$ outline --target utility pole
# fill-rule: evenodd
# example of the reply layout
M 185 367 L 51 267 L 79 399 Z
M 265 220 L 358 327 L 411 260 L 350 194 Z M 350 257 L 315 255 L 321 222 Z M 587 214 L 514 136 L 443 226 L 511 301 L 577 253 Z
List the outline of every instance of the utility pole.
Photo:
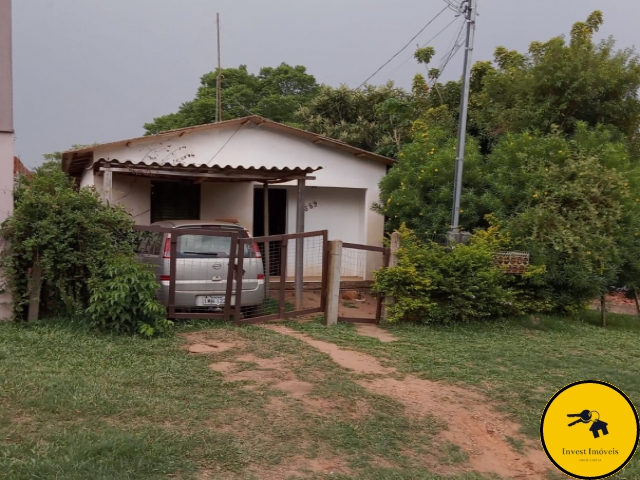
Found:
M 222 100 L 221 95 L 222 85 L 221 62 L 220 30 L 220 15 L 221 14 L 217 13 L 217 49 L 218 59 L 217 82 L 217 95 L 216 118 L 216 122 L 222 121 Z
M 458 136 L 457 155 L 455 173 L 454 196 L 452 212 L 452 228 L 450 232 L 454 239 L 459 239 L 459 220 L 463 173 L 468 109 L 469 92 L 472 62 L 472 56 L 475 28 L 475 24 L 477 4 L 477 0 L 465 0 L 461 7 L 467 22 L 466 45 L 464 57 L 464 69 L 461 98 Z

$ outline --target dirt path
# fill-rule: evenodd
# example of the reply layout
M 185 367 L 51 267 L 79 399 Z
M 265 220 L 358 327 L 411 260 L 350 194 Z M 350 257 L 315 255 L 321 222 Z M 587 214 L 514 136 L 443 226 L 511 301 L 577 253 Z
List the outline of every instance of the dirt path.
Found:
M 357 382 L 374 393 L 390 396 L 405 405 L 408 413 L 418 416 L 431 415 L 447 423 L 448 429 L 440 434 L 442 439 L 458 445 L 469 457 L 470 469 L 483 473 L 493 473 L 507 478 L 520 479 L 543 480 L 546 471 L 552 469 L 552 465 L 536 444 L 519 434 L 519 425 L 509 420 L 491 406 L 490 400 L 479 394 L 466 389 L 421 379 L 410 375 L 401 376 L 396 369 L 382 366 L 377 359 L 369 355 L 345 349 L 331 343 L 313 339 L 306 335 L 279 325 L 270 325 L 265 328 L 300 340 L 329 355 L 335 363 L 356 373 L 377 374 L 381 377 Z M 519 454 L 512 449 L 506 437 L 520 440 L 528 447 L 526 454 Z
M 389 343 L 394 342 L 399 340 L 399 339 L 387 331 L 381 328 L 374 324 L 359 323 L 355 325 L 356 330 L 359 335 L 375 338 L 379 340 L 384 343 Z

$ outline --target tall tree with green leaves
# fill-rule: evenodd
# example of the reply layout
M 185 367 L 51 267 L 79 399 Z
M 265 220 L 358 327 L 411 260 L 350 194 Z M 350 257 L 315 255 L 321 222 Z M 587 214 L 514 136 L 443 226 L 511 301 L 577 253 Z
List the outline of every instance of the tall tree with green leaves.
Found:
M 283 123 L 295 122 L 297 110 L 308 103 L 315 95 L 319 88 L 314 76 L 310 75 L 303 66 L 293 66 L 283 63 L 276 67 L 263 67 L 256 76 L 249 72 L 246 65 L 222 70 L 222 92 L 221 99 L 223 121 L 255 114 Z M 217 72 L 211 72 L 201 76 L 201 84 L 194 100 L 183 103 L 177 112 L 158 117 L 151 122 L 144 125 L 147 134 L 154 134 L 173 129 L 215 122 L 217 95 L 216 88 Z
M 640 285 L 640 175 L 638 149 L 640 67 L 634 50 L 615 50 L 612 38 L 596 44 L 592 36 L 602 23 L 602 15 L 595 11 L 588 19 L 573 26 L 570 43 L 559 36 L 545 43 L 534 42 L 526 55 L 498 47 L 495 64 L 479 61 L 473 68 L 470 103 L 471 111 L 461 210 L 461 226 L 468 231 L 486 228 L 490 222 L 498 222 L 514 248 L 530 252 L 534 263 L 545 270 L 537 284 L 527 286 L 550 300 L 557 309 L 572 310 L 613 285 Z M 445 99 L 439 106 L 432 90 L 427 97 L 422 118 L 413 124 L 413 140 L 403 147 L 398 157 L 398 163 L 381 183 L 381 201 L 374 207 L 389 219 L 389 228 L 397 228 L 404 223 L 420 233 L 446 232 L 450 227 L 449 213 L 452 202 L 456 107 Z
M 471 114 L 480 134 L 492 140 L 507 132 L 517 132 L 527 130 L 549 133 L 554 126 L 571 135 L 579 121 L 591 127 L 601 124 L 613 126 L 633 142 L 637 142 L 640 122 L 640 58 L 632 48 L 616 50 L 614 38 L 609 38 L 600 42 L 594 41 L 593 36 L 603 24 L 603 12 L 595 11 L 583 22 L 574 23 L 569 39 L 562 36 L 555 37 L 546 42 L 532 42 L 525 54 L 499 47 L 495 50 L 494 66 L 484 62 L 476 67 L 477 83 Z

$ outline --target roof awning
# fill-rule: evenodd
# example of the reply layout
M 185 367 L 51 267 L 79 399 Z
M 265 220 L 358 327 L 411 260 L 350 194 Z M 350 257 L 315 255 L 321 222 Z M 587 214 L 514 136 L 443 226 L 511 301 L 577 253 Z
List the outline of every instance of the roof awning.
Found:
M 315 180 L 309 175 L 323 167 L 309 168 L 283 168 L 271 167 L 249 168 L 218 165 L 207 166 L 160 164 L 134 164 L 130 162 L 123 162 L 99 160 L 93 167 L 95 173 L 102 174 L 107 171 L 117 174 L 121 174 L 159 179 L 189 180 L 195 183 L 212 182 L 239 182 L 284 183 L 296 180 Z

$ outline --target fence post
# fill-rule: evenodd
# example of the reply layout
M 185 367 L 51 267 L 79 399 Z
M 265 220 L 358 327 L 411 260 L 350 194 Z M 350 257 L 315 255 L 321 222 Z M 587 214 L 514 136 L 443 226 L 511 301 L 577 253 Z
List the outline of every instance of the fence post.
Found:
M 391 234 L 390 250 L 389 263 L 387 267 L 390 268 L 397 266 L 398 262 L 398 251 L 400 247 L 401 241 L 401 236 L 399 232 L 395 232 Z M 382 313 L 382 322 L 387 322 L 389 313 L 388 309 L 394 302 L 394 297 L 386 296 L 384 302 Z
M 28 319 L 29 322 L 37 321 L 39 318 L 39 311 L 40 299 L 42 284 L 42 268 L 39 264 L 34 262 L 29 281 L 29 296 Z
M 329 259 L 327 287 L 327 304 L 325 314 L 325 326 L 336 325 L 338 322 L 338 315 L 340 296 L 340 278 L 342 258 L 342 241 L 338 240 L 329 242 Z

